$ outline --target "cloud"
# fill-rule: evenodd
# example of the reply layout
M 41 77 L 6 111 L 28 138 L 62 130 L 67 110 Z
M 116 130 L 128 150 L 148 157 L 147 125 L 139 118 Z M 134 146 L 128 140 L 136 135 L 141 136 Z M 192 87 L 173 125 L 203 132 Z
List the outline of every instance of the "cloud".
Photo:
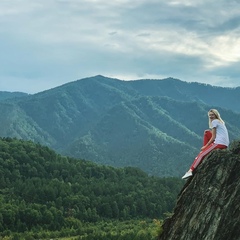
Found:
M 11 86 L 16 86 L 30 92 L 36 92 L 74 80 L 99 74 L 112 77 L 120 77 L 124 79 L 175 77 L 182 80 L 203 82 L 211 80 L 212 84 L 227 86 L 239 86 L 238 79 L 239 71 L 237 67 L 240 61 L 239 19 L 240 13 L 240 2 L 232 0 L 227 1 L 221 0 L 183 0 L 179 1 L 175 0 L 117 0 L 113 1 L 99 0 L 34 0 L 0 1 L 0 32 L 1 36 L 0 43 L 0 90 L 11 89 Z M 21 81 L 27 83 L 18 85 L 16 83 Z M 5 79 L 11 79 L 8 85 Z M 30 89 L 31 81 L 34 86 Z

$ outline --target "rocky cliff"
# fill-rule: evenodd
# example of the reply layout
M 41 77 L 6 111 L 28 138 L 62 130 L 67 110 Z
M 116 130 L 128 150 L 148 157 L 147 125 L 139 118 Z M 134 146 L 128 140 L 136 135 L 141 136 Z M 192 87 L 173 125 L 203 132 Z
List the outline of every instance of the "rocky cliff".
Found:
M 240 141 L 232 143 L 228 150 L 215 150 L 206 157 L 196 171 L 194 175 L 191 179 L 187 180 L 185 185 L 180 193 L 172 216 L 164 221 L 162 234 L 157 238 L 160 240 L 240 240 Z

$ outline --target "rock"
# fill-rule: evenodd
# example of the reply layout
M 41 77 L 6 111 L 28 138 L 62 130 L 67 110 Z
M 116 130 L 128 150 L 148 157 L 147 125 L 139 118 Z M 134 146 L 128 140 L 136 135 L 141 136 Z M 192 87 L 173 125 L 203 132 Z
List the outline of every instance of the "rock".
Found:
M 188 180 L 180 193 L 172 216 L 164 221 L 162 234 L 157 238 L 160 240 L 240 240 L 240 153 L 240 142 L 237 143 L 233 147 L 228 150 L 215 150 L 206 157 L 196 170 L 193 177 Z

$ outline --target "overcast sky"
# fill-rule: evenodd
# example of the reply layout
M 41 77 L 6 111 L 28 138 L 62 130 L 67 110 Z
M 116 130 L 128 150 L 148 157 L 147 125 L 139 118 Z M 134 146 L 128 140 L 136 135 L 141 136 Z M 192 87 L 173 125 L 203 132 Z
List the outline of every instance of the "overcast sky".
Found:
M 206 83 L 216 86 L 231 87 L 240 86 L 240 0 L 234 0 L 0 0 L 0 91 L 20 91 L 30 93 L 34 93 L 49 89 L 75 80 L 98 75 L 116 78 L 123 80 L 176 78 L 184 81 Z

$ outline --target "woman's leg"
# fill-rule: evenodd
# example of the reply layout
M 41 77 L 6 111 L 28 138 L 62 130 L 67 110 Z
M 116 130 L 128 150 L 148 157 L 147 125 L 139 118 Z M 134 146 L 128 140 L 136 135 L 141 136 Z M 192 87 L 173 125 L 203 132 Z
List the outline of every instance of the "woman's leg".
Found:
M 190 168 L 192 171 L 197 168 L 197 167 L 202 161 L 206 155 L 207 155 L 214 149 L 219 145 L 213 143 L 211 144 L 198 154 Z
M 203 142 L 203 146 L 204 146 L 208 143 L 212 136 L 212 134 L 211 130 L 206 130 L 204 131 Z
M 193 175 L 192 171 L 193 172 L 206 156 L 214 149 L 223 149 L 227 148 L 227 146 L 219 144 L 215 144 L 213 143 L 211 144 L 206 148 L 198 154 L 198 155 L 195 159 L 188 172 L 186 172 L 186 173 L 182 178 L 182 179 L 186 179 L 192 176 Z

